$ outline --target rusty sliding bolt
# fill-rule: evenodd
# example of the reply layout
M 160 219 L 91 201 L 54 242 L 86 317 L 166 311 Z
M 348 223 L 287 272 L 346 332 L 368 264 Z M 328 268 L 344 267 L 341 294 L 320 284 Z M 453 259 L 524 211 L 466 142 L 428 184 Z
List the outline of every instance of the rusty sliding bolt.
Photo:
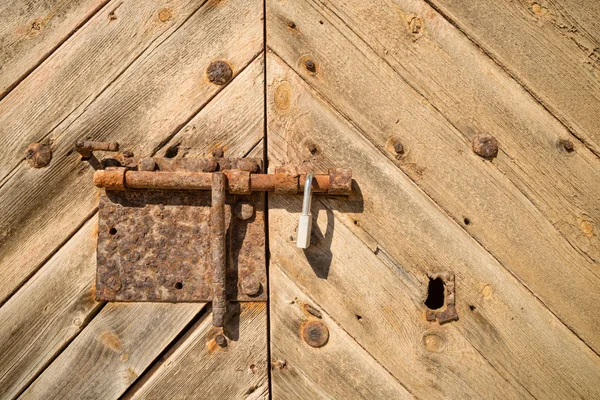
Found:
M 77 141 L 75 145 L 76 150 L 82 157 L 86 159 L 92 157 L 92 151 L 109 151 L 113 152 L 119 150 L 119 144 L 116 142 L 104 142 L 82 141 Z
M 223 327 L 227 304 L 226 295 L 226 254 L 225 231 L 225 204 L 227 180 L 227 176 L 222 172 L 214 172 L 212 180 L 211 229 L 211 257 L 213 268 L 213 298 L 212 302 L 213 312 L 213 325 L 216 327 Z
M 103 170 L 99 170 L 94 173 L 94 184 L 98 187 L 102 187 L 111 190 L 140 189 L 168 189 L 191 190 L 211 190 L 214 173 L 204 172 L 191 172 L 133 171 L 120 167 L 110 167 Z M 304 192 L 306 174 L 288 174 L 284 173 L 266 174 L 256 174 L 238 170 L 227 170 L 222 172 L 228 179 L 228 192 L 234 194 L 242 194 L 254 191 L 273 191 L 277 193 L 295 194 Z M 347 195 L 351 193 L 351 173 L 349 169 L 336 168 L 328 170 L 330 174 L 314 175 L 311 186 L 313 193 L 324 193 L 334 195 Z

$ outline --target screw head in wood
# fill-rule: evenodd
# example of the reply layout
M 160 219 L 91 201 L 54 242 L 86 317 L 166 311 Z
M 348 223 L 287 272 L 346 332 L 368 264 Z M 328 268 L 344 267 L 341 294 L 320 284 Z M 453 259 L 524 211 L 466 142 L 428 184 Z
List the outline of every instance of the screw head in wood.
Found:
M 573 142 L 569 139 L 562 139 L 558 141 L 559 147 L 560 147 L 569 153 L 574 151 L 574 147 Z
M 324 322 L 317 320 L 309 321 L 304 324 L 301 329 L 301 334 L 302 338 L 309 346 L 317 348 L 324 346 L 328 342 L 329 336 L 329 332 L 327 327 Z
M 215 338 L 215 342 L 222 348 L 227 347 L 227 338 L 222 334 L 218 334 Z
M 255 296 L 259 294 L 261 290 L 262 286 L 260 282 L 256 279 L 253 277 L 248 276 L 242 281 L 241 286 L 242 291 L 245 295 L 250 296 Z
M 233 74 L 232 70 L 230 66 L 227 62 L 219 60 L 217 61 L 211 62 L 206 71 L 207 77 L 209 81 L 217 85 L 223 85 L 227 83 L 231 79 Z
M 46 167 L 50 162 L 52 158 L 52 152 L 50 148 L 46 145 L 38 143 L 33 143 L 28 146 L 25 153 L 25 156 L 30 165 L 34 168 L 39 168 Z
M 472 144 L 473 151 L 478 155 L 484 158 L 490 159 L 496 157 L 498 153 L 498 143 L 495 137 L 491 135 L 487 134 L 478 134 L 474 136 Z
M 308 59 L 308 60 L 305 61 L 305 66 L 307 70 L 311 72 L 315 72 L 316 70 L 316 66 L 313 60 Z

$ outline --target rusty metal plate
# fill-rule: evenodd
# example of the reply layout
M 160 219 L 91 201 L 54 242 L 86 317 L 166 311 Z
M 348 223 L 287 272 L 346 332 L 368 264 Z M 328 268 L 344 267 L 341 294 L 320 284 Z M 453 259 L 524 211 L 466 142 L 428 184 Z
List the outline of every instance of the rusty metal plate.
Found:
M 180 191 L 176 190 L 160 191 L 128 190 L 102 192 L 99 205 L 96 294 L 96 299 L 107 301 L 160 301 L 175 302 L 212 301 L 212 279 L 213 273 L 210 261 L 210 245 L 211 191 Z M 264 193 L 254 193 L 249 195 L 228 195 L 226 205 L 227 253 L 227 299 L 233 301 L 266 301 L 266 269 L 265 252 Z

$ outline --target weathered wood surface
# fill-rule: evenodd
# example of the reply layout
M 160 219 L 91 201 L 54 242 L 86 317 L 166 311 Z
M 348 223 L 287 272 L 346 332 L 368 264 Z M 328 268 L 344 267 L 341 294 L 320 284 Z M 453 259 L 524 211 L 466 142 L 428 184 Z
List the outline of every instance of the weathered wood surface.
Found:
M 173 304 L 169 303 L 108 303 L 83 331 L 20 397 L 24 399 L 54 398 L 59 399 L 114 399 L 119 397 L 158 356 L 164 347 L 168 345 L 202 308 L 204 304 L 192 303 Z
M 0 262 L 0 299 L 4 299 L 32 273 L 36 270 L 54 249 L 74 232 L 82 221 L 91 215 L 97 205 L 96 191 L 91 184 L 92 169 L 86 163 L 82 163 L 72 147 L 76 139 L 88 137 L 98 140 L 117 140 L 140 156 L 153 154 L 210 100 L 223 88 L 208 82 L 205 76 L 206 68 L 213 59 L 226 59 L 232 66 L 235 76 L 260 54 L 262 43 L 261 5 L 258 1 L 253 3 L 232 1 L 221 4 L 206 3 L 158 45 L 145 51 L 106 89 L 80 112 L 76 118 L 57 127 L 53 143 L 53 160 L 49 167 L 38 170 L 31 169 L 27 163 L 20 163 L 0 190 L 0 208 L 11 211 L 0 214 L 0 230 L 2 234 L 2 252 Z M 36 74 L 60 74 L 60 68 L 44 70 L 46 62 Z M 17 118 L 22 124 L 29 118 Z M 52 94 L 49 87 L 46 95 Z
M 22 80 L 29 72 L 35 68 L 76 30 L 109 1 L 107 0 L 84 0 L 70 1 L 53 0 L 49 1 L 5 1 L 0 4 L 0 99 Z
M 315 305 L 307 295 L 303 293 L 285 273 L 283 268 L 275 262 L 270 267 L 271 342 L 271 352 L 274 398 L 297 399 L 322 398 L 407 399 L 415 398 L 398 381 L 332 319 Z M 302 341 L 300 334 L 302 324 L 310 320 L 319 320 L 325 323 L 329 331 L 329 339 L 324 347 L 314 348 Z M 312 314 L 306 310 L 306 306 L 311 307 Z M 283 204 L 278 201 L 275 206 Z M 317 316 L 313 315 L 316 309 Z
M 93 287 L 96 268 L 95 254 L 97 217 L 93 217 L 46 263 L 44 268 L 32 277 L 0 310 L 0 320 L 3 327 L 0 331 L 0 398 L 13 398 L 31 382 L 81 331 L 101 308 L 103 304 L 95 301 Z
M 382 153 L 379 157 L 389 158 L 526 286 L 566 324 L 597 352 L 600 348 L 600 330 L 595 322 L 599 316 L 595 296 L 589 296 L 599 284 L 598 267 L 600 244 L 594 230 L 595 221 L 600 220 L 600 160 L 584 146 L 576 144 L 572 154 L 558 148 L 556 141 L 570 137 L 569 132 L 499 67 L 425 3 L 411 0 L 391 2 L 374 0 L 369 2 L 309 2 L 269 1 L 268 21 L 269 47 L 360 130 Z M 492 133 L 500 142 L 500 154 L 491 163 L 471 152 L 471 138 L 479 132 Z M 379 229 L 378 222 L 372 218 L 360 222 L 370 229 Z M 398 156 L 392 147 L 395 139 L 404 145 L 404 153 Z M 316 73 L 307 70 L 303 63 L 310 58 L 316 62 Z M 301 156 L 310 156 L 305 148 Z
M 175 157 L 200 156 L 208 153 L 215 143 L 224 147 L 228 155 L 235 157 L 241 157 L 248 153 L 255 157 L 261 157 L 263 149 L 260 145 L 263 134 L 263 63 L 260 57 L 255 60 L 191 119 L 188 124 L 181 128 L 165 148 L 179 144 L 179 150 Z M 89 374 L 97 374 L 94 389 L 86 393 L 95 398 L 113 398 L 123 393 L 136 378 L 130 373 L 123 379 L 124 366 L 133 366 L 136 376 L 142 373 L 169 341 L 165 340 L 163 335 L 147 337 L 149 349 L 153 345 L 157 352 L 139 354 L 140 360 L 137 364 L 123 364 L 113 352 L 102 352 L 95 363 L 85 363 L 77 358 L 80 348 L 68 346 L 67 350 L 72 352 L 67 361 L 56 360 L 59 366 L 51 365 L 54 370 L 62 371 L 62 363 L 68 363 L 68 369 L 73 368 L 80 373 L 70 375 L 71 386 L 56 394 L 53 379 L 40 377 L 42 383 L 36 383 L 34 393 L 55 393 L 50 396 L 66 396 L 75 398 L 84 394 L 77 392 L 77 387 L 89 385 Z M 191 317 L 199 313 L 203 305 L 197 304 L 184 312 L 176 308 L 165 311 L 163 304 L 147 303 L 132 311 L 126 311 L 110 314 L 110 326 L 128 326 L 132 331 L 126 335 L 141 335 L 137 340 L 142 340 L 148 333 L 134 331 L 136 324 L 128 321 L 134 315 L 139 315 L 137 323 L 144 324 L 146 320 L 155 320 L 167 312 L 174 314 L 174 320 L 165 322 L 172 326 L 168 337 L 173 337 L 189 323 Z M 85 246 L 78 242 L 70 244 L 82 234 L 78 233 L 65 247 L 80 246 L 82 254 L 92 257 L 88 266 L 88 285 L 92 284 L 95 271 L 95 252 L 96 236 L 83 236 L 87 241 Z M 65 290 L 72 290 L 76 283 L 64 276 L 49 263 L 42 268 L 40 274 L 56 274 L 64 280 Z M 258 359 L 262 356 L 262 363 L 266 365 L 266 342 L 260 347 L 255 343 L 254 356 Z M 97 331 L 83 332 L 88 335 L 81 346 L 92 346 L 97 337 Z M 56 288 L 45 283 L 36 289 L 47 292 L 49 297 Z M 40 344 L 39 349 L 32 349 L 31 353 L 46 351 L 52 347 L 47 341 Z M 254 341 L 266 340 L 266 333 L 260 335 L 248 332 Z M 33 300 L 22 289 L 15 297 L 29 301 Z M 72 321 L 66 320 L 56 324 L 63 324 L 62 329 L 68 329 Z M 217 121 L 222 120 L 228 116 L 232 118 L 228 124 L 218 124 Z M 36 364 L 33 359 L 30 368 L 43 368 L 44 363 Z M 111 366 L 99 374 L 96 365 Z M 257 393 L 264 392 L 264 388 L 257 383 L 256 388 Z M 213 379 L 219 379 L 219 369 L 215 369 Z M 0 311 L 12 305 L 12 298 Z M 262 312 L 263 324 L 266 324 L 266 312 Z M 124 304 L 123 307 L 139 307 L 134 304 Z M 14 345 L 13 341 L 7 341 L 6 346 Z M 86 305 L 77 303 L 78 308 Z M 231 135 L 235 131 L 239 135 Z M 136 346 L 131 344 L 133 351 Z
M 163 399 L 170 398 L 183 399 L 238 398 L 243 399 L 262 391 L 268 377 L 268 364 L 265 350 L 267 346 L 266 324 L 267 320 L 266 303 L 239 303 L 239 307 L 232 307 L 232 311 L 240 315 L 231 314 L 224 329 L 229 339 L 226 347 L 222 348 L 214 340 L 218 330 L 212 326 L 212 314 L 207 315 L 198 327 L 169 357 L 165 359 L 140 388 L 134 389 L 132 399 Z
M 288 200 L 270 199 L 270 256 L 301 289 L 393 374 L 415 397 L 478 397 L 488 395 L 505 398 L 597 397 L 600 392 L 596 379 L 600 371 L 600 358 L 565 326 L 491 255 L 433 202 L 391 161 L 350 122 L 317 93 L 282 60 L 270 53 L 268 57 L 268 147 L 272 165 L 288 162 L 311 162 L 320 171 L 337 164 L 351 167 L 358 186 L 350 200 L 329 200 L 314 204 L 313 213 L 323 204 L 334 212 L 318 212 L 319 229 L 315 229 L 316 245 L 305 252 L 296 249 L 293 236 L 300 204 L 299 199 Z M 460 320 L 440 327 L 423 321 L 426 275 L 447 270 L 456 273 L 457 301 Z M 425 348 L 429 344 L 433 349 L 451 347 L 448 357 L 436 357 L 432 367 Z M 440 338 L 423 339 L 429 329 L 441 330 Z M 310 139 L 319 150 L 314 156 L 305 148 Z M 399 352 L 392 357 L 390 347 Z
M 516 79 L 595 153 L 600 157 L 600 137 L 598 116 L 600 112 L 600 17 L 600 9 L 596 0 L 550 0 L 546 1 L 528 0 L 511 1 L 507 0 L 489 2 L 448 0 L 427 0 L 437 9 Z

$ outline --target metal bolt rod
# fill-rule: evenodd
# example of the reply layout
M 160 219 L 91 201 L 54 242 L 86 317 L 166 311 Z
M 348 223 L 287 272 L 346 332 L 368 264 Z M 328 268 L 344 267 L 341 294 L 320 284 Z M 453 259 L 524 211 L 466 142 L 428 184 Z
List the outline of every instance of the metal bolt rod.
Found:
M 211 226 L 211 254 L 213 269 L 213 325 L 217 327 L 223 327 L 227 304 L 226 295 L 226 258 L 225 223 L 225 207 L 227 176 L 221 172 L 216 172 L 213 174 L 212 185 Z
M 135 171 L 126 170 L 122 168 L 109 169 L 96 171 L 94 175 L 94 184 L 99 187 L 103 187 L 112 190 L 137 189 L 168 189 L 191 190 L 211 190 L 214 173 L 200 172 Z M 222 173 L 228 176 L 230 189 L 238 186 L 242 179 L 250 179 L 249 186 L 251 191 L 278 191 L 285 188 L 286 193 L 302 193 L 305 189 L 306 175 L 264 174 L 234 175 L 231 169 Z M 348 195 L 351 191 L 351 173 L 330 175 L 313 175 L 311 187 L 313 193 L 323 193 L 339 195 Z
M 82 157 L 87 158 L 91 157 L 92 151 L 119 151 L 119 144 L 116 142 L 104 142 L 82 141 L 78 141 L 75 145 L 76 150 Z

